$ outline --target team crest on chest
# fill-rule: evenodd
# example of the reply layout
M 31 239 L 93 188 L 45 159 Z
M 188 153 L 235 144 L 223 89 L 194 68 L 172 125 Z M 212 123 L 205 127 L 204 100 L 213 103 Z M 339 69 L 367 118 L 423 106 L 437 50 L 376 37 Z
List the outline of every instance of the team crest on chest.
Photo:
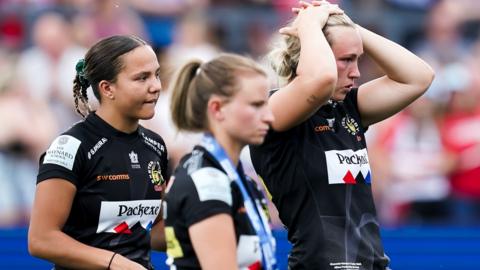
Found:
M 129 156 L 131 163 L 131 167 L 135 169 L 140 169 L 141 166 L 140 165 L 138 159 L 138 154 L 137 154 L 133 151 L 132 150 L 129 154 Z
M 356 135 L 359 131 L 359 126 L 355 119 L 347 115 L 344 118 L 343 116 L 341 123 L 344 128 L 352 135 Z
M 148 172 L 148 175 L 156 191 L 160 191 L 162 190 L 162 186 L 165 182 L 165 181 L 161 173 L 161 167 L 159 161 L 150 161 L 148 164 L 147 168 Z

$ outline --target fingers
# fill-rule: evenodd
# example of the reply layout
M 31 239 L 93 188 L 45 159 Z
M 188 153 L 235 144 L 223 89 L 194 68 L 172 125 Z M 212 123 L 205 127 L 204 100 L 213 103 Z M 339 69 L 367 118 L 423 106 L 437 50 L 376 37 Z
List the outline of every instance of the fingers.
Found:
M 325 0 L 317 1 L 316 2 L 315 0 L 310 3 L 303 1 L 299 1 L 299 3 L 300 7 L 293 7 L 292 10 L 293 13 L 298 15 L 301 11 L 305 9 L 310 7 L 325 6 L 328 8 L 329 14 L 342 14 L 345 12 L 336 4 L 332 4 Z
M 305 9 L 309 7 L 311 7 L 314 5 L 311 3 L 309 3 L 305 1 L 299 1 L 298 3 L 300 7 L 293 7 L 292 10 L 293 13 L 297 14 L 303 9 Z
M 305 1 L 299 1 L 300 7 L 303 8 L 307 8 L 313 6 L 312 3 L 309 3 Z
M 339 9 L 338 5 L 331 5 L 328 7 L 328 11 L 330 15 L 337 14 L 344 14 L 344 12 L 340 7 Z

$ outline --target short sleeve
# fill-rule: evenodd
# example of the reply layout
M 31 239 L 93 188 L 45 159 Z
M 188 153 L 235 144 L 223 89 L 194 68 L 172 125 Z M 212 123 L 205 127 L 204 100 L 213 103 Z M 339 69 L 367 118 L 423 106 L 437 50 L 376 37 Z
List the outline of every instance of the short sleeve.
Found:
M 79 173 L 84 159 L 82 158 L 81 149 L 81 141 L 77 138 L 71 135 L 64 134 L 57 137 L 52 143 L 44 154 L 40 157 L 39 164 L 39 172 L 37 178 L 37 184 L 47 179 L 56 178 L 64 179 L 74 184 L 78 189 L 79 181 Z
M 187 226 L 188 227 L 200 221 L 217 214 L 226 213 L 230 215 L 232 214 L 232 196 L 230 180 L 227 175 L 218 169 L 211 167 L 204 167 L 192 173 L 183 181 L 176 180 L 174 184 L 180 184 L 177 188 L 176 192 L 184 195 L 182 202 L 180 203 L 181 207 L 180 210 Z

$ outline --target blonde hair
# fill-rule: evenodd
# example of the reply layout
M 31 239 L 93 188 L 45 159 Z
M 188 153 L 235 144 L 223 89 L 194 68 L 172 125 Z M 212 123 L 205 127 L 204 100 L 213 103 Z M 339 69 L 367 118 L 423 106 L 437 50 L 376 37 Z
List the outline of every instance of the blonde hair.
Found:
M 298 36 L 284 35 L 271 52 L 269 53 L 268 58 L 274 71 L 287 82 L 291 81 L 297 76 L 296 71 L 298 64 L 300 55 L 301 45 Z M 330 15 L 326 24 L 322 30 L 330 46 L 332 45 L 331 28 L 337 26 L 355 27 L 355 24 L 347 15 L 343 14 L 341 15 Z M 291 26 L 293 22 L 289 22 L 288 26 Z
M 173 81 L 170 86 L 172 92 L 171 107 L 172 120 L 179 130 L 194 131 L 204 131 L 208 129 L 208 124 L 206 111 L 208 101 L 212 95 L 231 97 L 238 91 L 239 77 L 239 72 L 251 72 L 266 76 L 266 72 L 255 62 L 248 58 L 234 54 L 222 54 L 209 62 L 203 63 L 199 60 L 192 60 L 181 67 L 174 77 Z

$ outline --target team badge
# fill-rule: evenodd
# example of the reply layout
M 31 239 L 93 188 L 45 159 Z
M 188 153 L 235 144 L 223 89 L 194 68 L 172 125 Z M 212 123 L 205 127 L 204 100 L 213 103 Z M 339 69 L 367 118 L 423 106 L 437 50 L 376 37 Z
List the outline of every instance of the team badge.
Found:
M 149 177 L 156 191 L 160 191 L 162 190 L 162 186 L 165 182 L 165 181 L 161 173 L 161 169 L 159 161 L 150 161 L 148 164 L 147 168 Z
M 356 135 L 359 131 L 359 126 L 355 119 L 347 115 L 347 116 L 343 117 L 341 122 L 343 127 L 352 135 Z

